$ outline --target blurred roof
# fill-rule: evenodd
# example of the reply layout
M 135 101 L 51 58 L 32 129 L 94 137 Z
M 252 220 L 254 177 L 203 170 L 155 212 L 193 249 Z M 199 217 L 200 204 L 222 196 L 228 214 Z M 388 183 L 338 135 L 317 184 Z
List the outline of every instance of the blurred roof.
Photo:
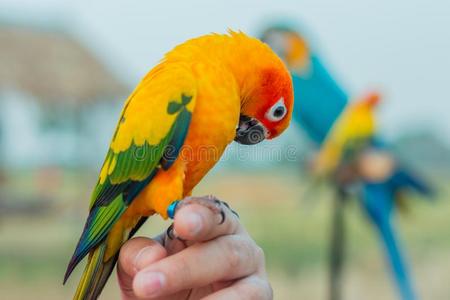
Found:
M 109 72 L 105 66 L 87 49 L 67 33 L 31 27 L 0 24 L 0 89 L 17 89 L 33 95 L 41 101 L 51 103 L 63 101 L 69 101 L 79 103 L 94 101 L 102 98 L 126 94 L 128 90 L 125 85 Z

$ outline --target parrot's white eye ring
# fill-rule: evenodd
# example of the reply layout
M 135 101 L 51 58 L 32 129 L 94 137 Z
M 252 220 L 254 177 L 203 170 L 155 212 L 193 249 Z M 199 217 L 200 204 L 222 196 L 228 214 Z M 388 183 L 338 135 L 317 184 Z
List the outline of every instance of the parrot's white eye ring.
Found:
M 269 108 L 265 115 L 266 118 L 270 121 L 275 122 L 279 121 L 283 119 L 287 113 L 287 109 L 282 96 L 273 106 Z

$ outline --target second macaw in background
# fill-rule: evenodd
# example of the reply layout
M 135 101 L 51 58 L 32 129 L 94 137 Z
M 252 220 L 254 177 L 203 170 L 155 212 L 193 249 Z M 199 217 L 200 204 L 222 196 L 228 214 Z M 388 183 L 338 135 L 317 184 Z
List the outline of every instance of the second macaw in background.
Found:
M 262 37 L 286 62 L 293 78 L 295 100 L 293 118 L 306 132 L 309 138 L 321 148 L 313 165 L 313 172 L 320 177 L 326 177 L 331 179 L 340 193 L 347 194 L 351 187 L 358 186 L 357 195 L 366 214 L 379 233 L 402 299 L 407 300 L 416 299 L 406 262 L 397 239 L 392 217 L 397 201 L 405 191 L 411 190 L 427 196 L 432 194 L 431 188 L 414 174 L 409 171 L 396 161 L 378 135 L 373 110 L 379 99 L 378 95 L 371 94 L 358 101 L 350 101 L 348 94 L 339 86 L 301 35 L 291 27 L 275 25 L 265 30 Z

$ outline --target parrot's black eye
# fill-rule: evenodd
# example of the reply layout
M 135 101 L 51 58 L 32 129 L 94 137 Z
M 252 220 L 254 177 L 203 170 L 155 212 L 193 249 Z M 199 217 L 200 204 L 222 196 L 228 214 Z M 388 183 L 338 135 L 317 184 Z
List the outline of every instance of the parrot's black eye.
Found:
M 284 102 L 284 98 L 282 96 L 266 113 L 265 115 L 268 120 L 275 122 L 279 121 L 286 115 L 287 111 L 287 109 Z
M 279 107 L 277 107 L 274 112 L 274 114 L 273 112 L 274 117 L 279 118 L 283 116 L 284 116 L 285 110 L 285 108 L 281 106 Z

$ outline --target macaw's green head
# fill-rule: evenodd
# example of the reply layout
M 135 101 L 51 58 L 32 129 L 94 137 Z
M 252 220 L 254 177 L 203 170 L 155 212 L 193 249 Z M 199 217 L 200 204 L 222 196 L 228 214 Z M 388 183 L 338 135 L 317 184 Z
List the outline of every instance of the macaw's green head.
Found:
M 304 38 L 296 31 L 288 27 L 280 26 L 271 26 L 262 33 L 261 40 L 269 45 L 286 64 L 289 69 L 301 73 L 305 72 L 308 68 L 310 60 L 310 50 Z

